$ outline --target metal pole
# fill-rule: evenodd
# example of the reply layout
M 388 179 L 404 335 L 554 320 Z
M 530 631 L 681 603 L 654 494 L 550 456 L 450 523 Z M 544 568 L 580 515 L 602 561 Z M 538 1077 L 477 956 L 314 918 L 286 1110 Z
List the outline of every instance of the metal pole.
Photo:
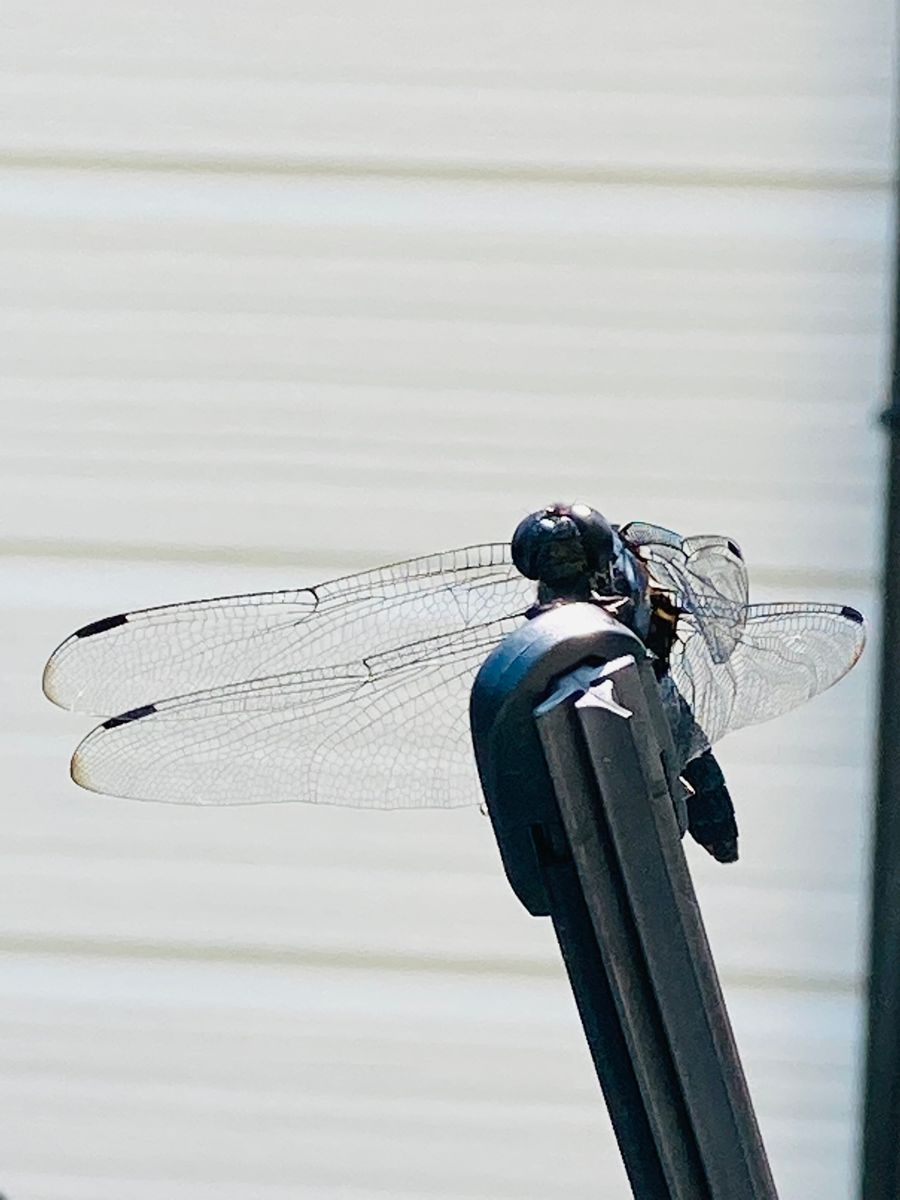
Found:
M 777 1200 L 680 841 L 684 827 L 674 749 L 656 681 L 638 638 L 594 604 L 567 604 L 544 613 L 511 634 L 484 663 L 472 691 L 472 731 L 482 785 L 506 872 L 514 891 L 533 915 L 551 915 L 634 1195 L 641 1200 Z
M 880 689 L 880 710 L 871 892 L 868 998 L 868 1028 L 862 1149 L 862 1200 L 896 1200 L 900 1195 L 900 256 L 896 269 L 891 404 L 881 418 L 889 432 L 882 624 L 883 632 Z

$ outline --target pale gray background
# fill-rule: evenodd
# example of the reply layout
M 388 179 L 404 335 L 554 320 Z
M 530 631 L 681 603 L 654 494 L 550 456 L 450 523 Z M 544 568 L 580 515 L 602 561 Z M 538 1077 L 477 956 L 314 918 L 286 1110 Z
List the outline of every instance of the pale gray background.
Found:
M 66 779 L 67 754 L 88 723 L 52 709 L 38 692 L 45 654 L 77 624 L 126 607 L 247 588 L 288 587 L 426 550 L 506 537 L 523 512 L 559 497 L 589 500 L 615 519 L 646 518 L 689 532 L 727 532 L 745 546 L 758 597 L 836 599 L 874 611 L 879 531 L 882 399 L 889 328 L 894 7 L 889 1 L 690 4 L 403 2 L 197 4 L 6 0 L 0 39 L 0 202 L 2 753 L 0 1044 L 0 1187 L 13 1200 L 386 1200 L 575 1200 L 628 1195 L 551 933 L 520 909 L 502 877 L 489 826 L 474 810 L 393 814 L 300 808 L 194 811 L 116 801 L 79 792 Z M 727 740 L 721 752 L 742 815 L 743 861 L 727 870 L 688 849 L 783 1200 L 847 1200 L 853 1172 L 875 652 L 841 687 L 789 719 Z

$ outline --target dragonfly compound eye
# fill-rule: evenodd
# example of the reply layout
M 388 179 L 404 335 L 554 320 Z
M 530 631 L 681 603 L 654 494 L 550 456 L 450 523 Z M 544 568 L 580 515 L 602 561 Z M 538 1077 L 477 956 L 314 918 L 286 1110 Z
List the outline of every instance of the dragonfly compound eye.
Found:
M 514 564 L 525 577 L 558 586 L 569 580 L 606 571 L 614 552 L 614 536 L 610 525 L 602 515 L 584 504 L 568 505 L 558 504 L 530 514 L 518 526 L 513 536 L 511 547 Z

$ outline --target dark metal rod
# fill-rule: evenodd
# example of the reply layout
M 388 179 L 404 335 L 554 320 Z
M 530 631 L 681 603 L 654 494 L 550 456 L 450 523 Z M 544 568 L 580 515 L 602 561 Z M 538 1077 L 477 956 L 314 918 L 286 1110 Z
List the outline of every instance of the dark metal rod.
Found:
M 611 708 L 583 701 L 576 705 L 595 775 L 600 785 L 599 797 L 621 873 L 623 894 L 627 897 L 649 971 L 648 994 L 655 995 L 693 1134 L 696 1138 L 710 1195 L 722 1200 L 776 1200 L 776 1192 L 680 840 L 662 762 L 650 749 L 653 742 L 650 704 L 655 698 L 655 683 L 643 684 L 637 667 L 631 666 L 615 671 L 615 699 L 631 713 L 626 721 Z M 591 867 L 586 861 L 581 873 L 585 884 Z M 615 744 L 616 754 L 606 751 Z
M 871 890 L 868 990 L 868 1024 L 862 1148 L 862 1200 L 896 1200 L 900 1193 L 900 254 L 897 258 L 891 403 L 882 419 L 889 432 L 882 622 L 883 631 L 880 688 L 880 708 Z
M 539 842 L 536 847 L 542 875 L 552 904 L 552 920 L 592 1058 L 633 1194 L 643 1200 L 671 1200 L 671 1194 L 661 1164 L 657 1146 L 601 954 L 571 856 L 557 854 Z
M 484 793 L 508 879 L 529 913 L 552 917 L 587 1039 L 636 1200 L 777 1200 L 680 845 L 684 814 L 673 746 L 656 681 L 639 639 L 595 605 L 571 604 L 548 610 L 511 634 L 485 661 L 472 689 L 472 735 Z
M 588 784 L 590 774 L 574 767 L 581 753 L 570 710 L 560 706 L 541 717 L 542 739 L 567 829 L 567 852 L 573 879 L 592 932 L 585 939 L 614 999 L 615 1024 L 620 1027 L 638 1090 L 626 1100 L 648 1125 L 664 1177 L 663 1190 L 658 1193 L 667 1200 L 701 1200 L 709 1195 L 670 1051 L 664 1023 L 655 1000 L 640 940 L 628 904 L 611 839 Z M 608 1101 L 615 1090 L 610 1080 L 603 1085 Z M 604 1082 L 603 1066 L 594 1055 L 599 1077 Z M 587 878 L 582 866 L 585 860 L 591 864 Z M 643 1197 L 645 1192 L 632 1184 L 636 1196 Z M 625 1146 L 622 1154 L 628 1166 Z

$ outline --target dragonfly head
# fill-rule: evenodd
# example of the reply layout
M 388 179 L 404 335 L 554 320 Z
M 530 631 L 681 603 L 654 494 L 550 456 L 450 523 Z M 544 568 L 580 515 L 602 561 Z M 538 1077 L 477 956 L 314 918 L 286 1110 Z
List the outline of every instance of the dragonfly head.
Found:
M 531 514 L 522 520 L 514 533 L 511 545 L 513 561 L 518 570 L 527 578 L 539 581 L 548 598 L 588 599 L 593 591 L 609 591 L 611 563 L 615 553 L 615 536 L 609 522 L 597 511 L 584 504 L 556 504 Z

